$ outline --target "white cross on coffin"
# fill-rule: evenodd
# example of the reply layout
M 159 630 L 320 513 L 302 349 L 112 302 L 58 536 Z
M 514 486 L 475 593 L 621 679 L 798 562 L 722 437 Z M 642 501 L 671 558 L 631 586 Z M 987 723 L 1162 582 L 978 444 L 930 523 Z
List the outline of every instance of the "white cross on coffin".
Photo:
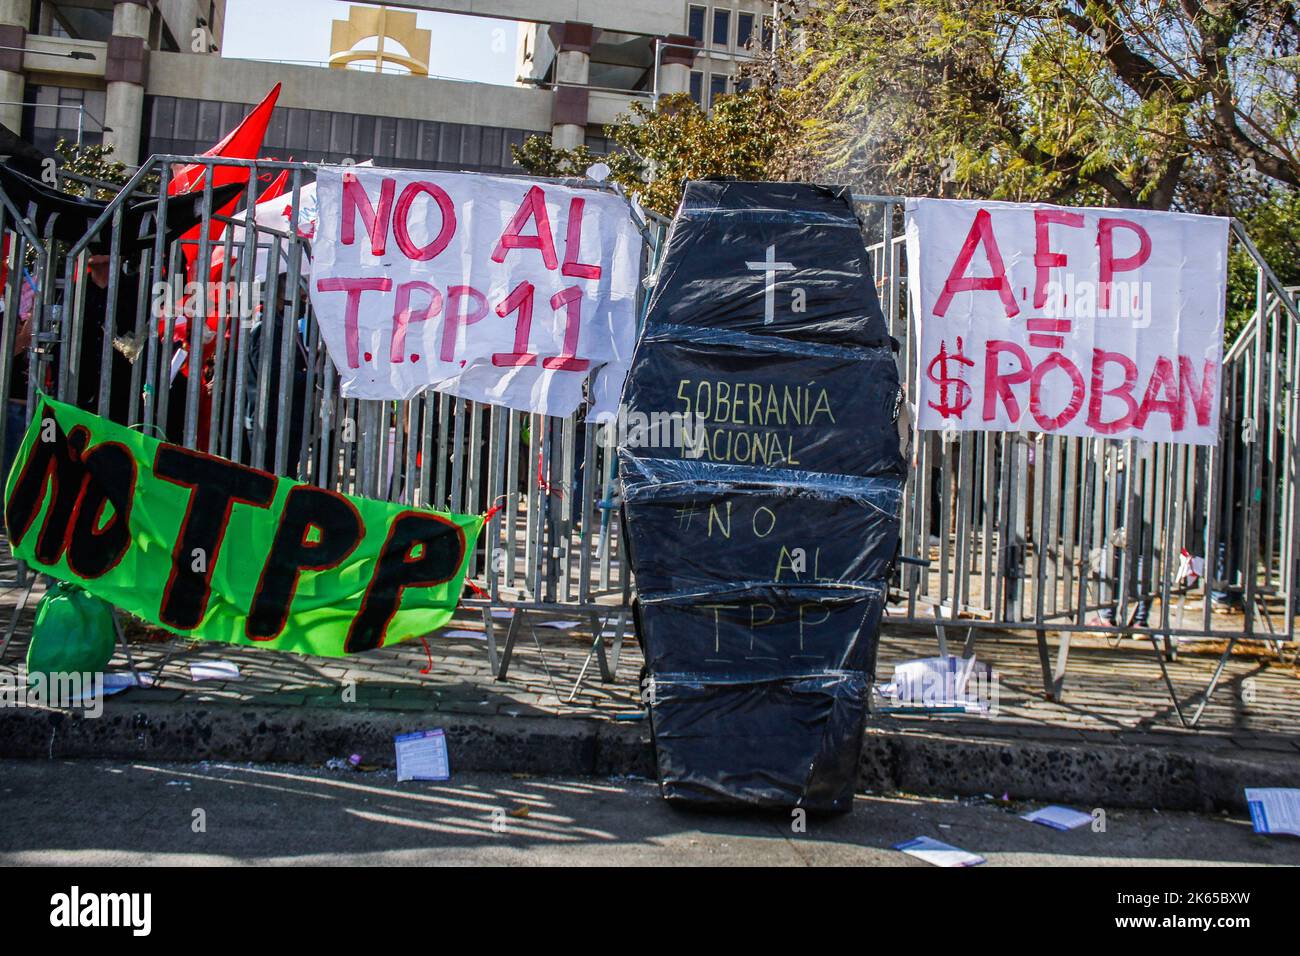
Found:
M 766 250 L 766 258 L 762 261 L 746 261 L 747 269 L 764 272 L 766 281 L 765 292 L 765 303 L 764 324 L 771 324 L 774 320 L 776 281 L 778 271 L 789 271 L 796 268 L 791 262 L 776 261 L 775 244 L 770 244 Z

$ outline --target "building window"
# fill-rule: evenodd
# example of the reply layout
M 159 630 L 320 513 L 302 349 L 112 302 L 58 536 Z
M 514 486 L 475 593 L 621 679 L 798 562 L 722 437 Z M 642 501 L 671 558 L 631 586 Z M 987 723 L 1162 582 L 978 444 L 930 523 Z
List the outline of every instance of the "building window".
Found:
M 715 104 L 718 97 L 727 93 L 728 74 L 713 74 L 710 79 L 710 106 Z
M 275 110 L 261 155 L 273 159 L 322 159 L 328 162 L 374 159 L 378 165 L 517 172 L 508 147 L 521 144 L 532 131 L 359 115 L 315 110 L 286 108 Z M 249 106 L 156 96 L 145 99 L 147 139 L 143 152 L 188 155 L 210 148 L 213 138 L 199 131 L 199 115 L 210 116 L 213 106 L 220 110 L 220 131 L 228 131 L 250 110 Z M 87 106 L 98 105 L 101 115 L 105 92 L 85 92 Z M 86 141 L 99 143 L 99 126 L 96 122 L 94 138 L 87 128 Z M 53 88 L 41 100 L 55 103 Z M 53 115 L 54 110 L 37 111 Z M 87 127 L 91 113 L 87 109 Z
M 753 34 L 754 18 L 753 13 L 739 12 L 737 15 L 737 27 L 736 44 L 737 48 L 745 48 L 749 43 Z
M 703 105 L 702 99 L 703 95 L 703 74 L 699 71 L 692 71 L 690 74 L 690 95 L 693 101 L 698 105 Z
M 730 10 L 714 8 L 713 17 L 712 43 L 716 47 L 726 48 L 729 44 L 730 28 Z
M 701 44 L 705 41 L 706 8 L 702 6 L 691 5 L 688 9 L 688 35 Z
M 27 86 L 27 101 L 39 105 L 27 107 L 25 111 L 26 138 L 40 149 L 50 153 L 59 139 L 76 142 L 80 131 L 82 145 L 96 145 L 102 142 L 102 120 L 106 103 L 106 92 L 44 85 Z

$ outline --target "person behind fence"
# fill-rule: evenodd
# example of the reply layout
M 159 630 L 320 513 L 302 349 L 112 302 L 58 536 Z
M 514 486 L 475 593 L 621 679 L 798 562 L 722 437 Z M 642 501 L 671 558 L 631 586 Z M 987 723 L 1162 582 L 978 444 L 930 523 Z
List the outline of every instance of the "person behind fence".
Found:
M 131 406 L 131 385 L 132 367 L 138 351 L 134 346 L 134 330 L 138 300 L 138 276 L 125 258 L 120 262 L 113 328 L 108 331 L 111 340 L 110 361 L 111 378 L 108 409 L 99 409 L 99 394 L 103 371 L 101 367 L 109 304 L 108 292 L 112 270 L 110 256 L 93 254 L 89 259 L 77 378 L 74 393 L 74 403 L 82 409 L 101 414 L 120 424 L 127 424 Z
M 1132 626 L 1143 628 L 1148 627 L 1152 600 L 1152 526 L 1139 514 L 1131 528 L 1126 522 L 1110 540 L 1114 549 L 1113 576 L 1101 580 L 1102 593 L 1111 592 L 1111 601 L 1099 609 L 1099 621 L 1107 626 L 1127 626 L 1130 622 L 1118 620 L 1121 581 L 1126 581 L 1125 591 L 1133 608 Z M 1128 473 L 1123 454 L 1115 453 L 1108 470 L 1112 470 L 1115 477 L 1113 506 L 1117 508 L 1120 519 L 1127 522 L 1129 504 L 1127 497 Z M 1131 561 L 1131 567 L 1124 566 Z
M 1245 518 L 1249 504 L 1247 492 L 1250 484 L 1249 449 L 1243 440 L 1241 415 L 1236 409 L 1226 409 L 1225 413 L 1224 442 L 1218 457 L 1221 480 L 1220 506 L 1217 539 L 1214 548 L 1210 596 L 1214 609 L 1220 612 L 1240 612 L 1243 608 L 1243 588 L 1241 580 L 1242 538 L 1245 532 Z
M 32 339 L 31 322 L 35 296 L 35 287 L 29 275 L 23 269 L 22 278 L 23 285 L 19 300 L 19 323 L 15 333 L 13 352 L 10 358 L 12 365 L 9 389 L 6 404 L 3 475 L 0 479 L 6 478 L 11 470 L 26 429 L 28 381 L 28 358 L 27 351 Z
M 265 429 L 264 460 L 251 462 L 254 466 L 269 470 L 274 470 L 276 441 L 281 424 L 279 416 L 279 400 L 281 393 L 281 363 L 284 349 L 281 322 L 266 322 L 265 312 L 259 307 L 248 328 L 248 347 L 245 354 L 245 392 L 243 396 L 244 426 L 249 449 L 253 449 L 256 430 L 259 395 L 265 393 L 268 399 Z M 308 364 L 305 344 L 303 340 L 306 310 L 304 302 L 299 308 L 298 328 L 292 338 L 291 380 L 292 388 L 286 414 L 288 425 L 286 468 L 289 477 L 297 477 L 307 408 L 306 384 Z M 279 288 L 275 312 L 284 322 L 289 320 L 288 302 L 283 282 Z M 268 381 L 261 381 L 263 363 L 269 361 Z

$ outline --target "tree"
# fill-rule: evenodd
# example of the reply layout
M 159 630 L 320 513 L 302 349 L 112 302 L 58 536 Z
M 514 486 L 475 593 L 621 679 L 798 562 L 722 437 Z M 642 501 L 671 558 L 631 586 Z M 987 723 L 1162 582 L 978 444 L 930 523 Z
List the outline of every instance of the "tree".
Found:
M 1194 204 L 1206 211 L 1229 212 L 1235 185 L 1250 177 L 1265 177 L 1291 188 L 1300 187 L 1300 110 L 1297 106 L 1300 33 L 1296 4 L 1281 0 L 804 0 L 790 23 L 798 39 L 779 48 L 768 70 L 794 91 L 790 107 L 808 135 L 789 143 L 788 165 L 804 177 L 847 179 L 872 191 L 990 197 L 1166 209 Z
M 1238 218 L 1263 258 L 1267 261 L 1286 287 L 1300 287 L 1300 190 L 1288 190 L 1275 187 L 1253 204 L 1239 211 Z M 1236 333 L 1253 315 L 1256 304 L 1256 265 L 1240 245 L 1235 245 L 1229 257 L 1227 317 L 1227 340 L 1232 341 Z
M 55 145 L 55 152 L 59 159 L 59 170 L 64 179 L 60 188 L 64 191 L 79 196 L 85 196 L 93 189 L 94 194 L 91 198 L 101 201 L 111 200 L 119 191 L 108 186 L 123 186 L 129 181 L 131 173 L 123 162 L 111 158 L 114 149 L 113 145 L 79 145 L 60 138 Z M 105 186 L 94 186 L 72 176 L 80 177 L 109 185 Z
M 617 147 L 601 160 L 611 167 L 610 179 L 620 184 L 629 194 L 637 193 L 644 207 L 670 217 L 677 207 L 685 180 L 721 176 L 749 179 L 779 178 L 782 173 L 776 159 L 795 130 L 786 105 L 786 96 L 763 88 L 717 98 L 708 113 L 683 93 L 661 97 L 657 109 L 638 102 L 605 130 Z M 585 145 L 573 150 L 559 150 L 544 136 L 534 136 L 512 151 L 516 163 L 533 175 L 580 176 L 597 157 Z

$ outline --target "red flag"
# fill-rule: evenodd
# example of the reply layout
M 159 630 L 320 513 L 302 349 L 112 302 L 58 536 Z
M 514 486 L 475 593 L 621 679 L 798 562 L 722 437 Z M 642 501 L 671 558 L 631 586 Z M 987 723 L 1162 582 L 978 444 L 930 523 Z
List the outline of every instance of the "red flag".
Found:
M 281 87 L 278 83 L 240 124 L 213 147 L 201 154 L 205 157 L 222 157 L 240 159 L 254 159 L 259 152 Z M 190 164 L 174 171 L 168 190 L 169 195 L 181 194 L 203 186 L 205 167 L 200 164 Z M 230 182 L 247 182 L 248 168 L 216 166 L 213 187 Z
M 205 156 L 241 159 L 255 159 L 260 151 L 267 127 L 281 87 L 278 83 L 240 124 L 217 144 L 201 155 Z M 202 164 L 189 164 L 174 171 L 168 186 L 168 195 L 176 195 L 203 188 L 206 169 Z M 214 167 L 213 187 L 234 183 L 247 183 L 251 168 L 218 165 Z M 201 230 L 199 225 L 181 236 L 182 250 L 186 263 L 186 274 L 192 278 Z M 209 240 L 215 240 L 224 228 L 224 223 L 211 219 L 208 232 Z M 223 216 L 230 216 L 238 205 L 239 196 L 215 212 Z

